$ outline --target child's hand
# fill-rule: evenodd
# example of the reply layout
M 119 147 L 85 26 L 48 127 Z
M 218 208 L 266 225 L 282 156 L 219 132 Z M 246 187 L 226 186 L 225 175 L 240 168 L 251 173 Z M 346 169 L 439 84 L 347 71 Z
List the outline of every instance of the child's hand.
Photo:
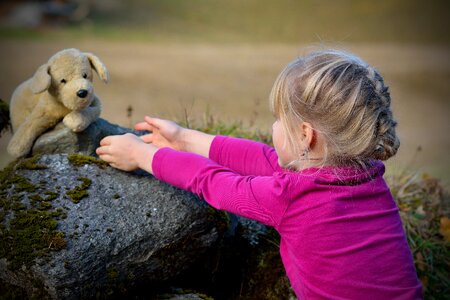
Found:
M 135 127 L 136 130 L 145 130 L 152 131 L 152 133 L 139 137 L 146 143 L 151 143 L 159 148 L 166 147 L 178 150 L 186 150 L 185 148 L 184 133 L 186 129 L 173 122 L 172 121 L 145 116 L 144 121 L 136 124 Z
M 122 135 L 110 136 L 106 137 L 100 141 L 100 147 L 95 150 L 101 159 L 109 163 L 112 167 L 127 171 L 132 171 L 140 168 L 149 172 L 152 173 L 152 163 L 153 157 L 158 148 L 151 144 L 147 144 L 141 139 L 135 135 L 129 133 Z

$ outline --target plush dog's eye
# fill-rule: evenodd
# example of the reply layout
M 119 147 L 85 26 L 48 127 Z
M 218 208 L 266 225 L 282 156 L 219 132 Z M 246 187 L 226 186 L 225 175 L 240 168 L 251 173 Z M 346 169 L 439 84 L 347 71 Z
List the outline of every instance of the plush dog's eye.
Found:
M 87 78 L 87 74 L 85 72 L 83 75 L 83 78 Z
M 66 82 L 65 78 L 64 80 L 63 78 L 60 82 L 65 84 Z

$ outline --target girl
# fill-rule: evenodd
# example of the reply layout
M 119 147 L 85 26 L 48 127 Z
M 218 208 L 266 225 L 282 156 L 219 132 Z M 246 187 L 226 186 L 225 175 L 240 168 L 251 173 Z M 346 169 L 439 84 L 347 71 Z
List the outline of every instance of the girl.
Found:
M 96 153 L 113 167 L 128 171 L 140 168 L 152 173 L 156 178 L 195 193 L 215 207 L 273 226 L 281 235 L 280 254 L 293 289 L 299 299 L 422 299 L 422 293 L 396 204 L 383 178 L 384 166 L 380 160 L 386 160 L 397 153 L 399 141 L 395 131 L 396 123 L 392 116 L 388 89 L 379 73 L 356 56 L 337 51 L 320 51 L 292 61 L 276 79 L 270 97 L 271 107 L 276 120 L 273 126 L 274 149 L 264 144 L 241 139 L 211 135 L 181 127 L 171 121 L 145 117 L 145 121 L 136 125 L 136 130 L 148 130 L 153 132 L 140 138 L 131 134 L 105 137 Z

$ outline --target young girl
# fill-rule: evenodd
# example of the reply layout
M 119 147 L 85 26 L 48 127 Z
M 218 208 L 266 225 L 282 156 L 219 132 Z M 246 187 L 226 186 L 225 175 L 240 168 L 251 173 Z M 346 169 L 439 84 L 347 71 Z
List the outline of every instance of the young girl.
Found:
M 195 193 L 213 206 L 273 226 L 281 235 L 280 254 L 293 289 L 299 299 L 422 299 L 422 293 L 396 204 L 383 178 L 384 166 L 380 160 L 385 160 L 396 154 L 399 144 L 395 129 L 396 123 L 392 116 L 388 89 L 379 73 L 356 56 L 337 51 L 320 51 L 292 61 L 276 79 L 270 97 L 271 107 L 276 120 L 273 126 L 274 149 L 264 144 L 242 139 L 211 135 L 181 127 L 171 121 L 145 117 L 145 121 L 136 125 L 136 130 L 148 130 L 153 132 L 140 138 L 131 134 L 105 137 L 96 153 L 112 166 L 127 171 L 141 168 L 153 174 L 156 178 Z

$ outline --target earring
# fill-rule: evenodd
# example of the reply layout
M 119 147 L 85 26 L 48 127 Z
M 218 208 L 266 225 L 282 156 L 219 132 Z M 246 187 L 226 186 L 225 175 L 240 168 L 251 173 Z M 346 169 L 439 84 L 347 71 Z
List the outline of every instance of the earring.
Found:
M 308 148 L 304 150 L 301 155 L 303 157 L 307 156 L 309 152 L 309 149 Z

